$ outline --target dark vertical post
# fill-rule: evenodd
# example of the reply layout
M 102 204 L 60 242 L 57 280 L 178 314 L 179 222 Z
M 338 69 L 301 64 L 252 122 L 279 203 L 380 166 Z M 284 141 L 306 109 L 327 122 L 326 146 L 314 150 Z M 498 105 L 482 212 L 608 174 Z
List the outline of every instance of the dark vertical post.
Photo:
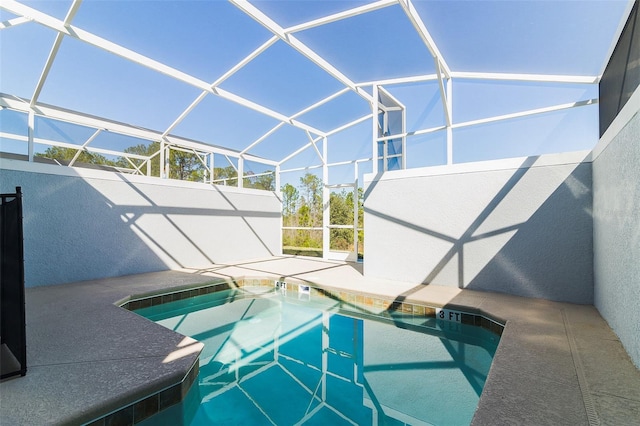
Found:
M 22 195 L 21 188 L 17 186 L 15 194 L 2 194 L 0 208 L 0 315 L 0 348 L 2 352 L 1 361 L 1 379 L 16 375 L 24 376 L 27 370 L 26 349 L 26 333 L 24 274 L 23 220 L 22 215 Z

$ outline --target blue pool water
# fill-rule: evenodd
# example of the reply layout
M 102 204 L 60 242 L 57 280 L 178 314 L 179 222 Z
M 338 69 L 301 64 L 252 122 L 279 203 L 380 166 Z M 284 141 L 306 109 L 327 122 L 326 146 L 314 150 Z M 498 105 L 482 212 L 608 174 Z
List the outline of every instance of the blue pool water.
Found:
M 412 424 L 461 425 L 470 423 L 486 378 L 499 338 L 485 329 L 428 318 L 389 315 L 385 318 L 373 319 L 362 308 L 343 305 L 329 298 L 305 297 L 274 292 L 257 297 L 234 290 L 211 294 L 143 309 L 136 312 L 173 330 L 201 341 L 206 345 L 201 355 L 198 381 L 183 403 L 148 419 L 144 424 L 226 424 L 267 425 Z

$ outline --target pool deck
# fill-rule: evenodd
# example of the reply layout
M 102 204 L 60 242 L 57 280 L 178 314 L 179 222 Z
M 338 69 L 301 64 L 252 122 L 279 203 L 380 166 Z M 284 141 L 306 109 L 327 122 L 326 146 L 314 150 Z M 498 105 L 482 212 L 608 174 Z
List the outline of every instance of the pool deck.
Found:
M 377 294 L 408 302 L 415 302 L 485 314 L 507 323 L 473 420 L 474 425 L 526 424 L 535 425 L 636 425 L 640 423 L 640 371 L 632 363 L 616 336 L 594 307 L 431 285 L 416 285 L 363 278 L 361 265 L 285 256 L 226 265 L 219 264 L 203 270 L 166 271 L 29 289 L 26 293 L 28 371 L 26 376 L 3 381 L 0 385 L 0 425 L 80 424 L 90 422 L 152 393 L 167 389 L 183 379 L 198 356 L 200 344 L 166 329 L 115 305 L 130 296 L 162 292 L 173 288 L 195 286 L 220 278 L 231 280 L 241 277 L 257 277 L 302 280 L 317 286 Z

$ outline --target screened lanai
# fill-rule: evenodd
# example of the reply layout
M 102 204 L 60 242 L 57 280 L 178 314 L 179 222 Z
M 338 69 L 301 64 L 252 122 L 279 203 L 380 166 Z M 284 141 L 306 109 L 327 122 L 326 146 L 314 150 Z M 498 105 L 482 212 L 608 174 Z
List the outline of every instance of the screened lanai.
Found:
M 633 1 L 486 2 L 385 0 L 375 1 L 291 1 L 117 2 L 81 1 L 23 2 L 4 0 L 0 4 L 2 72 L 0 88 L 2 156 L 40 162 L 49 161 L 68 167 L 99 167 L 113 171 L 283 192 L 284 207 L 283 233 L 285 245 L 302 245 L 293 236 L 303 234 L 328 257 L 355 259 L 362 250 L 362 202 L 363 174 L 406 169 L 592 149 L 598 140 L 598 84 Z M 330 200 L 350 210 L 338 219 L 331 217 Z M 299 209 L 306 204 L 309 212 L 301 218 Z
M 640 166 L 640 0 L 469 1 L 411 0 L 345 1 L 200 1 L 0 0 L 0 228 L 2 327 L 1 424 L 141 424 L 190 401 L 185 392 L 200 386 L 198 369 L 218 365 L 201 350 L 200 335 L 188 339 L 178 328 L 165 328 L 133 313 L 139 307 L 193 302 L 220 292 L 264 292 L 264 297 L 290 297 L 301 306 L 325 296 L 351 316 L 404 317 L 448 333 L 466 325 L 480 326 L 500 339 L 483 387 L 472 385 L 477 403 L 470 424 L 632 424 L 640 415 Z M 361 373 L 398 372 L 420 378 L 415 389 L 434 391 L 426 397 L 401 379 L 374 389 L 368 404 L 395 421 L 419 423 L 381 396 L 408 397 L 420 407 L 458 400 L 439 391 L 449 380 L 426 387 L 414 367 L 427 363 L 432 371 L 449 373 L 450 363 L 426 361 L 418 338 L 399 346 L 400 323 L 389 333 L 371 333 L 367 339 L 379 339 L 380 348 L 367 352 L 397 358 L 416 353 L 397 369 L 368 359 Z M 334 346 L 322 319 L 322 359 L 349 359 L 354 354 Z M 273 398 L 276 408 L 288 409 L 291 398 L 276 391 L 282 382 L 267 382 L 259 396 Z M 471 353 L 440 341 L 447 352 L 473 360 Z M 347 363 L 339 382 L 356 377 L 356 363 Z M 225 314 L 207 323 L 228 331 Z M 463 381 L 477 385 L 475 366 Z M 21 367 L 5 375 L 6 360 Z M 259 332 L 258 321 L 249 320 L 248 328 Z M 252 313 L 241 307 L 241 319 Z

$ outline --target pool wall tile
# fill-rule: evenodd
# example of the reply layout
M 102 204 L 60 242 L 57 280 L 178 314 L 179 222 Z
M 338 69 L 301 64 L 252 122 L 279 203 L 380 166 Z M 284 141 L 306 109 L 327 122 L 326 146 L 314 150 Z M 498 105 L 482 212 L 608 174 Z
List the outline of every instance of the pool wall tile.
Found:
M 364 293 L 357 293 L 336 289 L 315 287 L 313 283 L 304 280 L 279 277 L 266 278 L 262 277 L 239 277 L 231 281 L 225 280 L 214 281 L 202 287 L 183 290 L 172 293 L 138 298 L 121 304 L 123 308 L 134 310 L 206 294 L 242 287 L 277 288 L 275 284 L 284 283 L 286 287 L 278 290 L 290 293 L 299 293 L 299 285 L 310 286 L 310 297 L 328 297 L 341 303 L 343 308 L 350 311 L 367 311 L 371 314 L 389 318 L 389 314 L 431 318 L 435 317 L 436 307 L 426 306 L 420 304 L 403 301 L 385 299 Z M 463 310 L 461 323 L 465 324 L 479 326 L 500 336 L 504 327 L 498 319 L 491 319 L 479 311 L 468 312 L 468 308 L 451 305 L 447 305 L 446 309 Z M 372 312 L 370 308 L 375 310 L 381 312 Z
M 156 394 L 137 403 L 133 407 L 133 415 L 134 425 L 146 419 L 159 412 L 159 396 L 160 395 Z
M 125 408 L 105 417 L 104 422 L 105 426 L 111 426 L 132 425 L 134 421 L 134 411 L 133 406 L 129 406 Z
M 462 313 L 461 317 L 461 321 L 463 324 L 474 325 L 475 325 L 475 322 L 476 316 L 474 315 L 463 313 Z
M 197 379 L 199 372 L 199 362 L 196 362 L 181 385 L 181 399 L 184 399 Z
M 177 384 L 159 393 L 159 412 L 174 405 L 180 402 L 182 398 L 182 388 L 181 384 Z
M 490 330 L 499 336 L 502 336 L 503 331 L 505 327 L 496 322 L 492 321 L 491 320 L 491 325 Z
M 134 425 L 172 406 L 181 402 L 185 397 L 198 377 L 199 369 L 199 360 L 196 361 L 181 383 L 179 383 L 173 386 L 127 406 L 113 413 L 89 423 L 88 426 L 119 425 Z

